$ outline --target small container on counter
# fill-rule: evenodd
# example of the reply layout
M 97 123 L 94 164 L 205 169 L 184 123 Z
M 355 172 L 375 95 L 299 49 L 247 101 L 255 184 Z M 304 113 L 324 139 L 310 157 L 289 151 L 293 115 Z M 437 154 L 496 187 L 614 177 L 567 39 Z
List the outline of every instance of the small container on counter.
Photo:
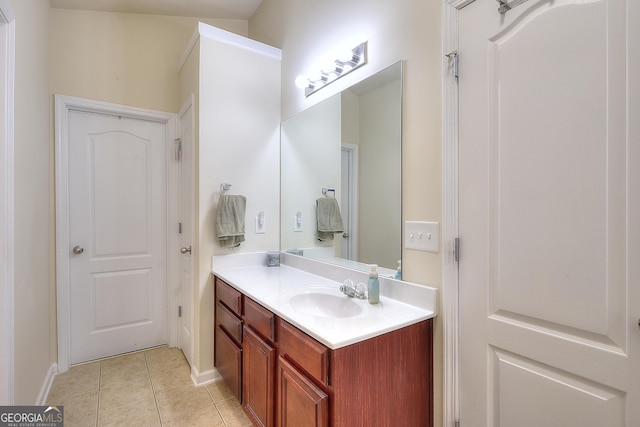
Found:
M 267 267 L 279 267 L 280 265 L 280 253 L 278 252 L 267 252 L 267 254 L 266 263 Z

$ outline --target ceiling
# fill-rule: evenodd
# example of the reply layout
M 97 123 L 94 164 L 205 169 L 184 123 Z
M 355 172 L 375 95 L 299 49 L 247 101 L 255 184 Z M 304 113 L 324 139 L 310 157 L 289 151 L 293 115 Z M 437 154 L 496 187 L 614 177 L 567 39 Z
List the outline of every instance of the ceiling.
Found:
M 126 13 L 133 13 L 175 16 L 184 16 L 204 18 L 235 19 L 248 20 L 255 12 L 263 0 L 49 0 L 52 7 L 62 9 L 74 9 Z

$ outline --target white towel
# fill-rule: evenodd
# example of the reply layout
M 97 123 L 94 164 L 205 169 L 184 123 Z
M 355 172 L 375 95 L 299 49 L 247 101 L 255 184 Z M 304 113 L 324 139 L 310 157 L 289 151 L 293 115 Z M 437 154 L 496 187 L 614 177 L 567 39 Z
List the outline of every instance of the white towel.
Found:
M 344 233 L 343 224 L 338 204 L 336 198 L 328 198 L 326 197 L 317 199 L 316 203 L 317 229 L 316 236 L 320 241 L 331 240 L 334 238 L 333 233 Z
M 221 195 L 219 199 L 216 215 L 215 228 L 217 237 L 221 247 L 238 247 L 245 239 L 245 219 L 246 197 L 239 195 Z

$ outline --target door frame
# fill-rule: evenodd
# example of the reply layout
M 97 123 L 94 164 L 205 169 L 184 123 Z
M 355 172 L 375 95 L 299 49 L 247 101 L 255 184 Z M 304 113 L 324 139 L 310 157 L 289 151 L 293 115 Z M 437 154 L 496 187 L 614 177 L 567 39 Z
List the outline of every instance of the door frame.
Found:
M 0 0 L 0 40 L 3 50 L 0 60 L 0 99 L 1 104 L 0 113 L 0 121 L 3 126 L 3 131 L 0 135 L 0 187 L 0 369 L 0 405 L 13 405 L 14 401 L 14 221 L 14 87 L 15 65 L 15 17 L 7 0 Z
M 348 143 L 341 143 L 341 152 L 344 151 L 349 153 L 349 181 L 350 185 L 349 192 L 349 216 L 348 220 L 349 224 L 349 237 L 348 241 L 349 251 L 349 260 L 358 260 L 358 248 L 356 243 L 358 239 L 358 179 L 359 145 Z M 342 191 L 344 194 L 344 189 Z
M 174 140 L 177 136 L 177 114 L 169 113 L 56 94 L 55 99 L 55 139 L 56 213 L 56 279 L 57 297 L 58 373 L 66 372 L 70 367 L 70 297 L 69 274 L 70 249 L 69 234 L 69 201 L 68 158 L 69 133 L 68 124 L 70 111 L 77 111 L 120 116 L 140 120 L 154 121 L 165 124 L 167 131 L 165 145 L 167 175 L 167 269 L 166 273 L 167 283 L 168 345 L 174 347 L 176 343 L 177 316 L 172 315 L 172 308 L 177 307 L 175 284 L 170 283 L 169 279 L 175 276 L 177 258 L 176 245 L 177 240 L 175 227 L 168 226 L 177 223 L 172 205 L 175 201 L 176 188 L 174 176 L 177 165 L 170 161 L 173 151 Z
M 442 265 L 442 300 L 443 336 L 443 426 L 453 427 L 460 417 L 459 347 L 459 289 L 458 262 L 455 258 L 455 240 L 459 235 L 458 197 L 459 193 L 458 178 L 459 114 L 458 79 L 454 75 L 454 56 L 446 56 L 458 52 L 458 12 L 476 0 L 444 0 L 442 15 L 443 40 L 442 49 L 442 129 L 443 208 L 442 235 L 443 248 Z

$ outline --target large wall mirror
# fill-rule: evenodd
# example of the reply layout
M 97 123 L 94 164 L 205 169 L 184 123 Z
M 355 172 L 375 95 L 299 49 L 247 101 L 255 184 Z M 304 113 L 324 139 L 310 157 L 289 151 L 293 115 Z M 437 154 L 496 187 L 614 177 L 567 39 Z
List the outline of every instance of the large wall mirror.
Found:
M 368 264 L 378 264 L 382 275 L 394 275 L 401 257 L 402 238 L 401 234 L 402 176 L 401 165 L 402 129 L 402 62 L 398 62 L 349 88 L 311 107 L 283 122 L 281 130 L 281 250 L 361 270 Z M 344 230 L 320 241 L 317 234 L 317 205 L 320 198 L 336 198 Z

